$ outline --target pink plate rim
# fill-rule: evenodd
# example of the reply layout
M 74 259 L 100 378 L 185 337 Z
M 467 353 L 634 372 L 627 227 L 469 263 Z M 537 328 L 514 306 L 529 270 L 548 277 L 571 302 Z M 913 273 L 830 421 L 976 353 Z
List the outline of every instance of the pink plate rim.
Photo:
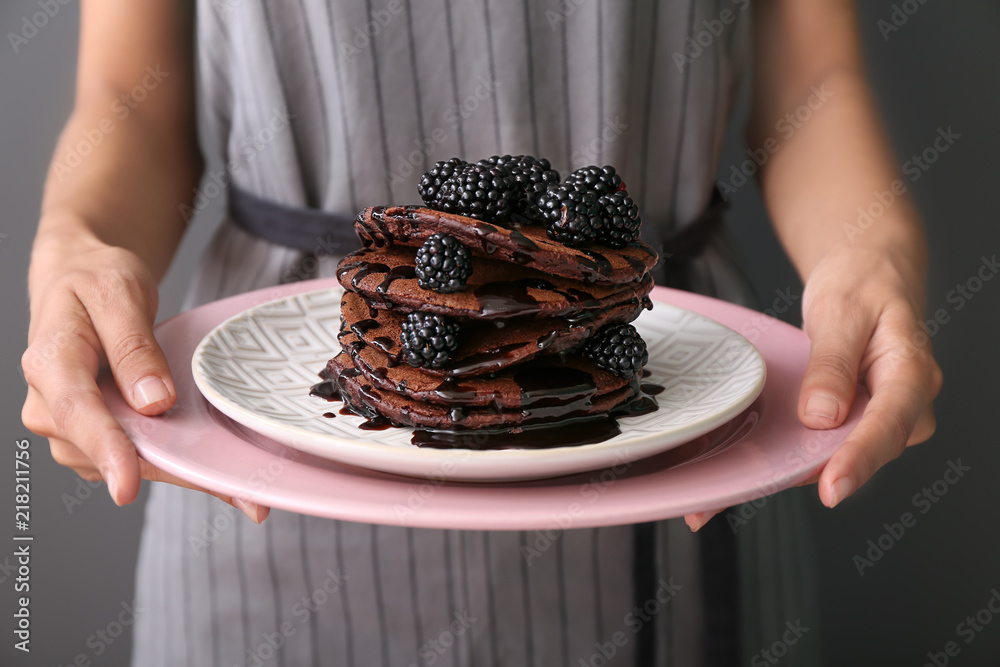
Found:
M 628 524 L 671 518 L 746 502 L 794 486 L 818 472 L 861 418 L 868 399 L 862 388 L 844 425 L 820 432 L 802 426 L 796 415 L 799 386 L 808 358 L 809 340 L 802 330 L 758 312 L 717 299 L 663 287 L 654 288 L 652 298 L 697 312 L 737 331 L 753 343 L 764 357 L 768 372 L 763 391 L 751 407 L 727 425 L 678 448 L 653 457 L 598 471 L 533 481 L 486 483 L 448 481 L 446 470 L 436 479 L 416 479 L 341 464 L 286 447 L 242 427 L 212 408 L 196 388 L 190 367 L 191 355 L 205 334 L 219 323 L 244 310 L 289 295 L 336 286 L 336 279 L 321 279 L 262 289 L 201 306 L 158 324 L 155 333 L 171 367 L 178 396 L 177 405 L 165 415 L 147 418 L 128 407 L 108 373 L 98 381 L 109 407 L 147 461 L 196 485 L 272 507 L 317 516 L 369 523 L 451 529 L 524 530 Z

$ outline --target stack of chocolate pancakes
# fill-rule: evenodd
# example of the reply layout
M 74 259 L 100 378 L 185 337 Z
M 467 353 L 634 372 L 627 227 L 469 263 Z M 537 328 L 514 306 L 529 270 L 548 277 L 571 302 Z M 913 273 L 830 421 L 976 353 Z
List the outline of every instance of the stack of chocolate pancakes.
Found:
M 432 432 L 459 432 L 471 429 L 515 433 L 542 425 L 573 423 L 635 407 L 641 398 L 639 372 L 626 379 L 598 367 L 580 351 L 588 339 L 605 325 L 630 322 L 652 305 L 648 296 L 653 284 L 650 272 L 658 259 L 655 250 L 637 240 L 618 249 L 594 243 L 585 248 L 569 246 L 549 238 L 544 227 L 488 222 L 413 205 L 365 208 L 354 224 L 364 247 L 342 259 L 336 274 L 345 291 L 342 302 L 341 352 L 324 369 L 325 395 L 342 398 L 347 409 L 368 419 L 364 428 L 404 425 Z M 451 235 L 471 254 L 471 272 L 462 290 L 444 294 L 419 286 L 415 264 L 418 249 L 434 235 Z M 401 339 L 404 324 L 411 313 L 439 315 L 458 325 L 457 343 L 443 366 L 410 366 Z

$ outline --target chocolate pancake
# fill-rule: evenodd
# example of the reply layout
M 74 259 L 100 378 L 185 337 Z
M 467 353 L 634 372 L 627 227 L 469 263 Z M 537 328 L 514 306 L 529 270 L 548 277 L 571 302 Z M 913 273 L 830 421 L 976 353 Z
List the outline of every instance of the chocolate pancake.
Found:
M 646 298 L 653 286 L 652 276 L 647 274 L 637 281 L 620 285 L 585 284 L 507 262 L 478 258 L 474 259 L 473 272 L 464 291 L 450 294 L 441 294 L 420 288 L 414 273 L 415 249 L 406 247 L 359 250 L 346 256 L 338 266 L 337 277 L 346 290 L 361 294 L 377 309 L 393 309 L 405 313 L 418 311 L 435 313 L 448 316 L 482 319 L 499 319 L 532 315 L 547 317 L 563 317 L 604 310 Z
M 601 311 L 594 311 L 567 318 L 543 318 L 530 316 L 516 319 L 487 321 L 463 320 L 458 349 L 451 354 L 451 362 L 443 369 L 423 369 L 424 373 L 439 377 L 450 376 L 473 376 L 491 372 L 531 359 L 541 354 L 551 354 L 575 347 L 603 325 L 613 322 L 630 322 L 638 316 L 645 306 L 641 298 Z M 403 350 L 399 342 L 404 315 L 395 311 L 374 309 L 358 294 L 346 292 L 340 305 L 345 331 L 352 332 L 367 344 L 387 354 L 389 358 L 396 358 Z
M 553 275 L 600 284 L 619 284 L 632 282 L 652 269 L 658 260 L 657 252 L 645 243 L 636 242 L 618 250 L 598 243 L 582 248 L 573 248 L 548 238 L 543 226 L 534 224 L 517 227 L 479 221 L 475 219 L 416 206 L 367 207 L 356 217 L 355 228 L 365 247 L 419 246 L 434 233 L 445 233 L 455 237 L 477 255 L 506 261 Z
M 436 429 L 478 429 L 501 428 L 508 429 L 565 419 L 571 419 L 603 414 L 632 397 L 638 390 L 634 383 L 627 383 L 623 386 L 603 392 L 598 387 L 594 393 L 557 405 L 551 405 L 543 400 L 536 400 L 529 408 L 499 409 L 491 404 L 481 407 L 459 405 L 452 407 L 414 399 L 402 394 L 377 388 L 369 380 L 355 365 L 347 352 L 342 352 L 327 364 L 325 373 L 341 398 L 351 410 L 368 418 L 384 417 L 397 424 Z M 568 378 L 570 386 L 568 390 L 582 393 L 578 376 Z M 555 392 L 557 388 L 543 378 L 537 378 L 544 388 L 540 393 Z M 521 380 L 528 393 L 540 391 L 526 380 Z
M 394 359 L 385 353 L 364 344 L 355 335 L 348 333 L 341 339 L 345 350 L 366 381 L 377 389 L 401 394 L 413 400 L 433 403 L 450 407 L 491 407 L 496 410 L 525 409 L 540 406 L 554 407 L 588 400 L 629 385 L 630 381 L 604 371 L 578 353 L 563 355 L 546 355 L 490 375 L 468 378 L 443 378 L 431 376 L 404 363 L 394 363 Z

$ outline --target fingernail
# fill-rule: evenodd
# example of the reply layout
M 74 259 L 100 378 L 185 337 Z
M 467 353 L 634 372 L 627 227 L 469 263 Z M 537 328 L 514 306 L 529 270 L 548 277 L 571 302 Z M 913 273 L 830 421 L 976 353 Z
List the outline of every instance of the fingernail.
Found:
M 155 376 L 148 376 L 141 379 L 134 385 L 133 392 L 133 400 L 136 407 L 141 409 L 161 401 L 169 399 L 170 396 L 169 391 L 163 380 Z
M 111 469 L 109 469 L 102 474 L 106 483 L 110 497 L 114 501 L 116 505 L 120 505 L 117 500 L 118 490 L 118 481 L 117 474 Z
M 806 416 L 819 416 L 830 420 L 835 421 L 837 417 L 839 409 L 839 404 L 835 399 L 827 395 L 815 394 L 808 399 L 805 410 Z
M 854 484 L 852 479 L 845 476 L 837 479 L 831 486 L 831 503 L 829 507 L 833 508 L 852 493 L 854 489 Z
M 255 523 L 259 525 L 260 521 L 258 518 L 259 510 L 258 505 L 237 497 L 233 497 L 233 504 L 239 508 L 243 513 Z

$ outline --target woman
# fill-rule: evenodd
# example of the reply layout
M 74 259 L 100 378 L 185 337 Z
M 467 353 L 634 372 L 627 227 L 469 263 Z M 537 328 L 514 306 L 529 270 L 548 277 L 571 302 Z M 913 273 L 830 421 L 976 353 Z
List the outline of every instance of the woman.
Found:
M 872 396 L 866 415 L 818 477 L 819 499 L 833 508 L 903 449 L 931 437 L 941 373 L 919 335 L 927 251 L 918 217 L 904 196 L 858 235 L 855 213 L 897 176 L 863 73 L 853 3 L 727 0 L 544 2 L 453 1 L 434 4 L 395 0 L 373 8 L 371 0 L 303 0 L 293 3 L 204 0 L 195 9 L 176 2 L 84 1 L 76 105 L 55 154 L 30 268 L 31 326 L 23 366 L 30 386 L 23 412 L 25 426 L 49 438 L 55 459 L 88 479 L 104 479 L 116 504 L 132 502 L 143 478 L 158 482 L 151 491 L 138 575 L 138 600 L 149 611 L 136 625 L 135 664 L 671 664 L 731 664 L 765 646 L 810 597 L 798 549 L 807 548 L 793 491 L 774 498 L 740 536 L 745 652 L 736 649 L 732 534 L 718 520 L 696 536 L 675 522 L 567 531 L 548 555 L 529 566 L 519 551 L 531 534 L 417 530 L 329 521 L 275 511 L 260 529 L 239 520 L 203 551 L 189 549 L 187 537 L 224 507 L 142 460 L 103 403 L 93 378 L 106 359 L 124 397 L 143 415 L 161 414 L 175 402 L 175 387 L 153 334 L 157 287 L 184 232 L 203 165 L 195 126 L 200 110 L 210 144 L 226 166 L 214 179 L 228 185 L 229 212 L 191 283 L 187 307 L 290 279 L 330 276 L 339 254 L 351 249 L 347 222 L 364 204 L 412 202 L 419 174 L 438 159 L 524 153 L 548 157 L 562 173 L 591 163 L 616 165 L 642 209 L 646 240 L 664 249 L 687 248 L 665 280 L 735 301 L 754 302 L 711 201 L 724 127 L 752 49 L 754 94 L 747 142 L 762 155 L 759 180 L 778 234 L 804 282 L 803 316 L 813 346 L 798 405 L 802 424 L 822 430 L 844 422 L 860 378 Z M 78 166 L 67 170 L 60 159 L 99 127 L 104 139 Z M 303 240 L 293 220 L 326 211 L 329 237 Z M 668 595 L 661 612 L 637 622 L 628 613 L 652 596 Z M 270 511 L 238 498 L 222 498 L 260 524 Z M 329 584 L 337 591 L 326 605 L 310 604 L 312 591 Z M 131 112 L 108 125 L 110 109 L 124 101 Z M 711 517 L 697 514 L 686 519 L 695 531 Z M 144 99 L 126 97 L 146 78 Z M 811 650 L 804 640 L 787 665 Z M 202 86 L 196 97 L 194 52 Z

